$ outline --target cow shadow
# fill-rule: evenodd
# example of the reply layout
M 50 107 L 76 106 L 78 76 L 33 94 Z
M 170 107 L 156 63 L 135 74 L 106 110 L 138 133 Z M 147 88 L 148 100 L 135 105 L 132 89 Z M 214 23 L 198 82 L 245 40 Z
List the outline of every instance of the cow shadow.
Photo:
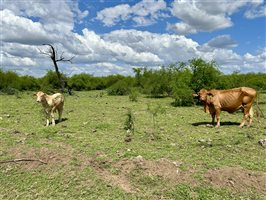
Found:
M 215 123 L 213 126 L 211 122 L 195 122 L 197 123 L 192 123 L 193 126 L 202 126 L 215 127 L 216 123 Z M 237 125 L 241 125 L 240 124 L 239 122 L 235 122 L 227 121 L 225 122 L 220 122 L 220 126 L 231 126 L 235 125 L 233 126 Z

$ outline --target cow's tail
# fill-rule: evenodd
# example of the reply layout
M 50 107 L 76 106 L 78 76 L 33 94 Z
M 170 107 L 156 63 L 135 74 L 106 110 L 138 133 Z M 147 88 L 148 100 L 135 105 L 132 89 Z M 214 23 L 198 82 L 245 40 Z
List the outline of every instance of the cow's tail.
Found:
M 259 121 L 260 117 L 264 118 L 264 115 L 262 111 L 259 106 L 259 92 L 256 96 L 256 116 Z

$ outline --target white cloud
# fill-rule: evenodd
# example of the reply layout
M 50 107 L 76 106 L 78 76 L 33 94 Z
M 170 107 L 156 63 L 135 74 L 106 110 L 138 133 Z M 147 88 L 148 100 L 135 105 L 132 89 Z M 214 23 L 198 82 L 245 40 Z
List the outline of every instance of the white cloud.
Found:
M 121 22 L 131 19 L 134 21 L 136 26 L 147 26 L 152 24 L 156 22 L 156 20 L 160 17 L 167 17 L 167 15 L 163 14 L 162 11 L 166 10 L 166 3 L 162 0 L 143 0 L 138 3 L 132 6 L 131 6 L 127 4 L 121 4 L 113 7 L 107 8 L 104 9 L 98 12 L 97 15 L 96 19 L 101 21 L 103 22 L 105 26 L 113 26 Z
M 251 19 L 252 19 L 260 17 L 266 16 L 266 6 L 264 5 L 260 5 L 259 3 L 254 5 L 250 8 L 252 9 L 247 10 L 244 15 L 245 15 L 246 18 Z
M 36 62 L 30 58 L 28 57 L 16 57 L 11 55 L 7 53 L 4 53 L 2 59 L 2 64 L 5 65 L 10 66 L 8 65 L 23 66 L 35 66 L 36 64 Z
M 41 23 L 45 30 L 50 31 L 57 32 L 57 34 L 64 32 L 71 31 L 74 27 L 74 16 L 77 20 L 81 20 L 88 15 L 88 11 L 81 12 L 78 7 L 78 1 L 66 1 L 62 0 L 58 1 L 50 0 L 42 0 L 34 1 L 36 0 L 18 1 L 12 1 L 12 3 L 8 0 L 1 0 L 3 1 L 2 5 L 4 9 L 8 9 L 15 13 L 17 16 L 34 18 L 40 23 Z
M 246 53 L 243 57 L 243 65 L 241 69 L 241 72 L 251 72 L 249 71 L 256 72 L 261 72 L 266 73 L 266 48 L 265 48 L 259 52 L 255 55 L 249 54 L 251 53 Z
M 108 8 L 106 8 L 97 13 L 97 15 L 96 19 L 101 21 L 103 22 L 105 26 L 112 26 L 121 21 L 127 20 L 129 16 L 127 16 L 131 13 L 130 10 L 130 6 L 127 4 L 122 4 L 114 7 Z
M 195 0 L 175 0 L 172 4 L 171 13 L 176 17 L 182 21 L 175 24 L 168 25 L 168 29 L 175 30 L 179 34 L 188 34 L 200 32 L 210 32 L 215 30 L 224 29 L 233 26 L 233 23 L 230 16 L 235 13 L 244 7 L 247 9 L 244 15 L 248 18 L 253 18 L 261 16 L 265 16 L 266 10 L 265 6 L 262 0 L 252 1 L 245 0 L 241 1 L 233 1 L 229 0 L 217 1 Z
M 134 5 L 131 9 L 133 14 L 139 16 L 146 16 L 151 15 L 155 18 L 156 18 L 158 13 L 162 10 L 166 9 L 166 2 L 165 4 L 164 0 L 142 0 L 142 1 Z
M 143 63 L 141 64 L 156 63 L 162 63 L 162 60 L 156 55 L 148 51 L 144 51 L 140 52 L 125 44 L 119 42 L 111 41 L 105 39 L 98 35 L 94 32 L 87 29 L 83 29 L 83 35 L 75 34 L 75 41 L 79 41 L 74 45 L 78 46 L 79 50 L 77 51 L 83 51 L 82 55 L 75 56 L 76 61 L 93 63 L 100 62 L 121 62 L 130 64 Z M 71 50 L 75 49 L 75 47 L 71 46 Z
M 188 24 L 181 22 L 179 23 L 173 24 L 169 24 L 168 22 L 167 26 L 167 30 L 169 31 L 173 31 L 177 33 L 177 34 L 184 35 L 197 33 L 197 30 Z
M 204 44 L 200 47 L 199 47 L 201 51 L 210 51 L 218 48 L 219 49 L 231 49 L 237 47 L 237 43 L 229 36 L 231 35 L 221 35 L 216 37 L 211 39 L 211 40 Z
M 192 32 L 189 30 L 193 30 L 193 33 L 197 32 L 194 30 L 201 31 L 211 31 L 219 29 L 221 29 L 229 27 L 233 24 L 228 16 L 226 16 L 225 12 L 213 12 L 211 8 L 211 7 L 206 6 L 202 6 L 201 2 L 205 2 L 203 1 L 196 1 L 192 0 L 186 1 L 175 0 L 172 5 L 172 14 L 183 21 L 172 28 L 176 28 L 176 31 L 179 32 L 183 33 L 185 31 L 183 30 L 188 30 L 187 34 Z M 217 10 L 217 6 L 213 8 Z M 220 3 L 216 5 L 219 7 Z
M 119 73 L 125 75 L 132 74 L 132 67 L 141 67 L 146 66 L 156 68 L 161 65 L 165 65 L 179 61 L 185 61 L 197 57 L 201 57 L 207 61 L 216 60 L 221 70 L 228 73 L 238 70 L 245 72 L 252 71 L 256 72 L 265 71 L 266 49 L 255 54 L 246 53 L 243 57 L 232 50 L 237 45 L 230 35 L 220 35 L 201 45 L 183 35 L 151 33 L 147 31 L 127 30 L 117 30 L 100 35 L 88 28 L 83 29 L 82 33 L 72 33 L 74 23 L 78 23 L 88 16 L 88 11 L 80 11 L 76 1 L 60 1 L 62 8 L 56 3 L 54 8 L 49 5 L 55 2 L 40 0 L 37 1 L 15 1 L 11 4 L 4 0 L 4 8 L 1 12 L 3 29 L 0 34 L 3 40 L 1 46 L 1 68 L 14 70 L 22 74 L 41 76 L 45 74 L 48 69 L 54 69 L 50 58 L 40 53 L 39 48 L 43 51 L 47 50 L 48 46 L 37 46 L 43 43 L 51 43 L 58 49 L 58 53 L 64 52 L 65 59 L 74 56 L 73 64 L 67 63 L 59 63 L 60 69 L 65 73 L 71 75 L 83 72 L 99 75 L 106 75 Z M 168 24 L 168 29 L 174 29 L 179 30 L 179 34 L 192 33 L 203 30 L 214 30 L 232 23 L 229 16 L 243 6 L 246 2 L 231 2 L 231 7 L 225 3 L 217 4 L 216 0 L 207 5 L 204 1 L 184 1 L 184 5 L 179 2 L 182 8 L 171 10 L 176 16 L 183 20 L 175 24 Z M 129 19 L 133 21 L 135 26 L 142 26 L 154 23 L 161 17 L 167 17 L 165 10 L 167 10 L 165 0 L 144 0 L 134 5 L 122 4 L 114 10 L 103 10 L 98 13 L 99 19 L 106 25 L 111 26 Z M 193 6 L 187 7 L 187 2 L 192 2 Z M 250 3 L 251 7 L 255 6 L 255 3 Z M 62 12 L 58 13 L 59 7 Z
M 108 41 L 117 42 L 122 43 L 120 44 L 126 45 L 138 52 L 149 52 L 159 57 L 161 61 L 160 63 L 170 63 L 175 62 L 180 60 L 184 61 L 196 55 L 196 49 L 198 45 L 196 42 L 183 36 L 164 34 L 158 34 L 133 30 L 118 30 L 104 35 L 104 39 Z M 156 63 L 151 63 L 152 65 L 156 65 Z
M 22 17 L 17 16 L 11 11 L 6 9 L 1 11 L 0 10 L 0 14 L 2 17 L 2 29 L 1 34 L 0 32 L 3 41 L 8 42 L 13 42 L 25 44 L 35 45 L 39 45 L 43 43 L 49 43 L 53 41 L 55 36 L 55 34 L 53 38 L 45 31 L 43 25 L 38 22 L 34 22 L 29 19 Z

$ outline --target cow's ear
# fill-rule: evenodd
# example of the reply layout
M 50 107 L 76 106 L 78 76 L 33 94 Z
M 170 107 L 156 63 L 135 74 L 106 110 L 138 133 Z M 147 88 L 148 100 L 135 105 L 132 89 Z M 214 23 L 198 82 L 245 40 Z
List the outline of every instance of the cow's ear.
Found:
M 196 94 L 192 94 L 194 98 L 195 97 L 198 97 L 200 95 Z
M 33 93 L 32 96 L 37 96 L 37 93 Z

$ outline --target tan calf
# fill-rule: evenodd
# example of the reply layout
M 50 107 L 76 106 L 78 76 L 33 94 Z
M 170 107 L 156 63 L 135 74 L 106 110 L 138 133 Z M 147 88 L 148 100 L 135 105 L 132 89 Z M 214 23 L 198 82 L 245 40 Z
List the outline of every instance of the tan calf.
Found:
M 57 110 L 58 111 L 59 117 L 59 121 L 63 120 L 62 119 L 62 115 L 64 103 L 64 97 L 61 93 L 57 93 L 52 95 L 49 95 L 41 91 L 38 92 L 34 95 L 37 96 L 37 102 L 42 104 L 46 114 L 46 126 L 49 126 L 49 119 L 52 118 L 52 124 L 54 127 L 55 123 L 54 114 Z

